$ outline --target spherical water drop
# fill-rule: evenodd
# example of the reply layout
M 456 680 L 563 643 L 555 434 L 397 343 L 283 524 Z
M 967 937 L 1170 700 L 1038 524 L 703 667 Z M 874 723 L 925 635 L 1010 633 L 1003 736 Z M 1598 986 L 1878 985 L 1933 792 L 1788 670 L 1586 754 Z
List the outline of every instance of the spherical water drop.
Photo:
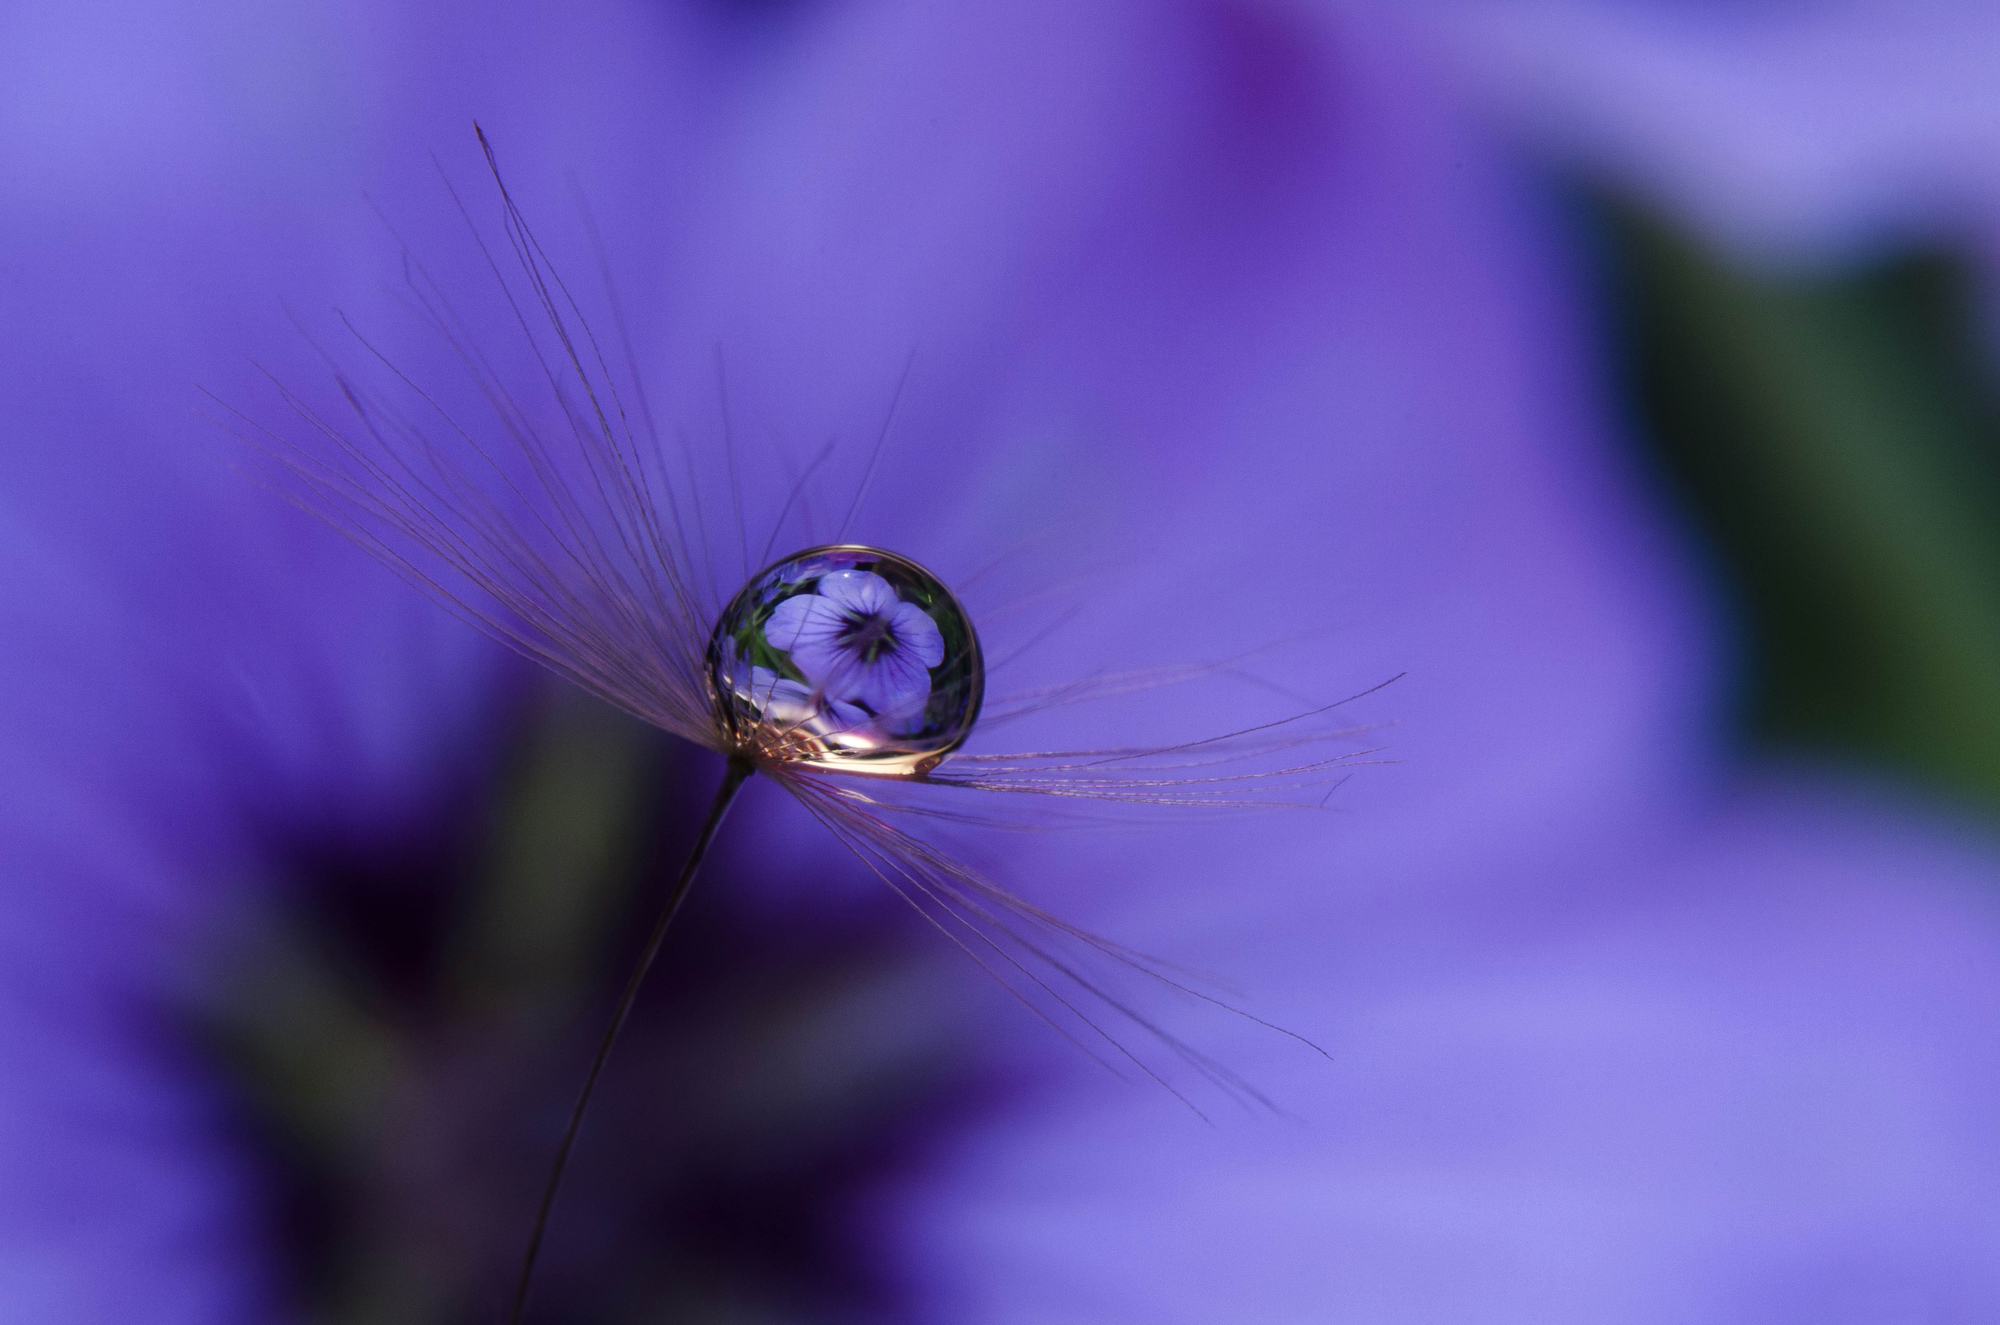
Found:
M 707 659 L 719 717 L 738 745 L 762 759 L 853 773 L 922 777 L 965 740 L 978 716 L 983 693 L 983 665 L 976 632 L 956 597 L 922 566 L 896 554 L 862 545 L 816 547 L 779 561 L 752 578 L 723 611 L 711 636 Z

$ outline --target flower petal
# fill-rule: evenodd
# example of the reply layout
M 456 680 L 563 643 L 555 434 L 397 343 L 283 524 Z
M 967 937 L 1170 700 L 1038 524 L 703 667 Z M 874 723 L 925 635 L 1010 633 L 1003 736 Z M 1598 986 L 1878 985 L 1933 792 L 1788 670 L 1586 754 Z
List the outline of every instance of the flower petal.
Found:
M 784 600 L 773 611 L 766 624 L 766 637 L 773 646 L 788 653 L 794 665 L 816 684 L 824 683 L 829 677 L 842 673 L 852 660 L 852 651 L 840 642 L 846 623 L 846 614 L 831 601 L 817 595 L 801 594 Z
M 1258 1008 L 1317 1035 L 1334 1061 L 1284 1047 L 1250 1024 L 1218 1026 L 1207 1047 L 1304 1116 L 1305 1127 L 1200 1129 L 1157 1101 L 1071 1071 L 1036 1101 L 993 1113 L 933 1169 L 905 1181 L 892 1227 L 928 1287 L 920 1318 L 983 1325 L 1022 1321 L 1500 1321 L 1560 1325 L 1643 1320 L 1699 1322 L 1866 1319 L 1877 1302 L 1915 1319 L 1983 1321 L 2000 1308 L 1993 1191 L 2000 1188 L 2000 872 L 1987 843 L 1844 792 L 1762 787 L 1659 839 L 1569 861 L 1541 910 L 1489 928 L 1409 914 L 1404 927 L 1357 927 L 1309 889 L 1232 921 L 1230 946 L 1257 976 Z M 1234 861 L 1236 876 L 1305 878 L 1318 859 L 1251 847 Z M 1176 871 L 1167 851 L 1146 848 L 1137 867 L 1178 894 L 1211 876 L 1212 860 Z M 1507 887 L 1510 870 L 1470 849 L 1459 868 Z
M 819 594 L 843 611 L 859 615 L 877 615 L 892 611 L 901 602 L 892 586 L 880 576 L 866 570 L 844 569 L 822 576 L 817 587 Z
M 886 651 L 872 663 L 854 663 L 840 679 L 842 697 L 866 705 L 876 714 L 898 721 L 906 720 L 910 713 L 921 710 L 931 691 L 929 674 L 919 660 L 899 651 Z
M 944 649 L 941 631 L 932 617 L 915 604 L 899 601 L 890 617 L 891 626 L 896 638 L 898 651 L 925 668 L 936 667 L 944 660 Z

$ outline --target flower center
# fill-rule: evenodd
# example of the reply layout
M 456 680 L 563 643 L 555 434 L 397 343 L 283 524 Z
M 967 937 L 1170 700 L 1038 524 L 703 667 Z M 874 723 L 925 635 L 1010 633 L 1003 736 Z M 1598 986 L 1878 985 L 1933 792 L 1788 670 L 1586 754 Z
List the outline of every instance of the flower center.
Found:
M 884 654 L 895 651 L 898 641 L 890 616 L 882 613 L 844 614 L 838 638 L 839 646 L 850 651 L 863 663 L 872 664 Z

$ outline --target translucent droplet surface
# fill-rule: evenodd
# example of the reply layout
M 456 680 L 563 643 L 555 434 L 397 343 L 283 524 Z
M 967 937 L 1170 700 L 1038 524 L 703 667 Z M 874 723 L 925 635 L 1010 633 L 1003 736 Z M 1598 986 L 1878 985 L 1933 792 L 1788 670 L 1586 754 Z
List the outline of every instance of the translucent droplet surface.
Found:
M 769 759 L 854 773 L 921 777 L 964 741 L 977 719 L 983 694 L 983 664 L 976 632 L 961 605 L 940 581 L 917 563 L 893 553 L 862 545 L 811 548 L 776 563 L 754 576 L 725 608 L 710 639 L 708 661 L 719 716 L 738 743 Z

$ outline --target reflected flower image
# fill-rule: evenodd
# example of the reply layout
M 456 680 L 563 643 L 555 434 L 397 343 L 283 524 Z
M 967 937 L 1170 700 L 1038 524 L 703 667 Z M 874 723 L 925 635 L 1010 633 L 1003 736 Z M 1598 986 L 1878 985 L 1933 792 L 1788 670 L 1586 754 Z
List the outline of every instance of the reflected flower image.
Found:
M 783 599 L 772 612 L 765 629 L 773 645 L 787 652 L 813 689 L 835 706 L 861 708 L 888 733 L 899 734 L 921 724 L 931 691 L 929 670 L 944 662 L 944 639 L 935 622 L 917 605 L 900 600 L 888 582 L 871 571 L 844 569 L 822 576 L 815 591 Z
M 948 587 L 910 559 L 880 549 L 845 545 L 807 549 L 754 574 L 717 617 L 707 648 L 718 690 L 735 697 L 719 709 L 726 740 L 776 761 L 774 777 L 796 768 L 929 780 L 972 733 L 984 706 L 985 678 L 977 630 Z M 999 786 L 1053 793 L 1115 790 L 1071 761 L 1043 754 L 1016 760 L 988 753 L 973 761 L 979 772 L 952 778 L 955 787 Z M 1126 793 L 1151 796 L 1151 782 L 1125 786 Z

